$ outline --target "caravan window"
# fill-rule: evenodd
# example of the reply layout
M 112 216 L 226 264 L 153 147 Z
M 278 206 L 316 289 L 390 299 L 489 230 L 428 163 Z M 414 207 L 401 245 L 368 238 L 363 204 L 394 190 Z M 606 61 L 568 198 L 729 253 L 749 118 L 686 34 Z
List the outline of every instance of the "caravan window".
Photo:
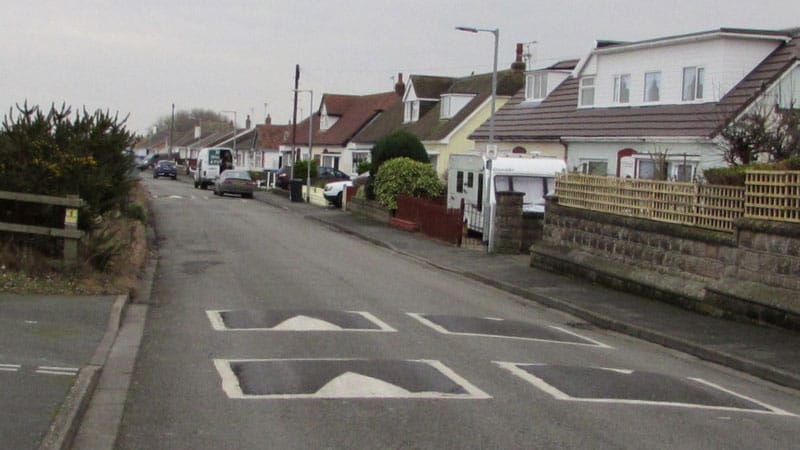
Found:
M 464 191 L 464 172 L 461 171 L 457 171 L 456 190 L 456 192 L 461 193 L 465 192 Z
M 549 194 L 555 191 L 555 177 L 515 176 L 497 176 L 495 179 L 495 192 L 501 192 L 508 191 L 525 193 L 523 200 L 523 210 L 528 211 L 544 211 L 545 197 Z

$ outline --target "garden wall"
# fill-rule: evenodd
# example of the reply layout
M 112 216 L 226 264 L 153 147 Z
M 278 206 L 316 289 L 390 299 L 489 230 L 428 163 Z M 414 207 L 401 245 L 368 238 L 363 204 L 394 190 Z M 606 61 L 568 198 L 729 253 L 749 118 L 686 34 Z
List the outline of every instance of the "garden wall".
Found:
M 548 199 L 541 243 L 531 246 L 531 265 L 544 268 L 578 274 L 603 283 L 712 314 L 744 317 L 800 330 L 800 226 L 796 224 L 749 219 L 736 220 L 736 232 L 730 233 L 704 230 L 692 227 L 562 206 L 555 197 Z

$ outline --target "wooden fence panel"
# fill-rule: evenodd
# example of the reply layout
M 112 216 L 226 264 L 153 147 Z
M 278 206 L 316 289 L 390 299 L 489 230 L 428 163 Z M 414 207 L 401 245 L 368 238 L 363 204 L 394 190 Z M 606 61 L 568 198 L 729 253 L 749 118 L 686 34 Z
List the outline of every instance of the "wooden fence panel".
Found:
M 746 217 L 759 219 L 783 221 L 800 223 L 800 171 L 748 171 L 746 175 L 746 183 L 747 192 L 745 206 L 745 213 Z
M 397 198 L 397 205 L 396 218 L 416 223 L 419 227 L 419 231 L 425 235 L 460 246 L 463 233 L 463 211 L 459 209 L 447 209 L 445 198 L 427 200 L 399 194 Z

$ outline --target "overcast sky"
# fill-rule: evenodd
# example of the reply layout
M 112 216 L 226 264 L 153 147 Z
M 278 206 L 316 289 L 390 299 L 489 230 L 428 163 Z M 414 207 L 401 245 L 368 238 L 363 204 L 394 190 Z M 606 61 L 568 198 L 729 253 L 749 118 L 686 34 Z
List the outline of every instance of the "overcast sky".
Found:
M 180 1 L 162 0 L 56 0 L 0 0 L 0 29 L 5 35 L 0 50 L 0 105 L 5 111 L 24 101 L 46 107 L 53 103 L 129 114 L 128 129 L 143 134 L 161 117 L 169 116 L 173 102 L 177 109 L 236 110 L 240 127 L 249 113 L 259 123 L 268 112 L 276 123 L 290 123 L 292 110 L 292 93 L 295 63 L 301 65 L 300 89 L 313 89 L 316 110 L 322 93 L 365 94 L 392 90 L 397 73 L 457 76 L 492 71 L 493 38 L 489 33 L 472 34 L 453 30 L 457 25 L 500 29 L 499 68 L 507 68 L 514 59 L 515 43 L 538 42 L 532 47 L 535 67 L 587 54 L 596 39 L 637 40 L 729 27 L 780 29 L 800 26 L 800 0 L 558 0 L 544 1 L 522 0 L 349 0 L 253 0 Z M 303 116 L 308 114 L 309 94 L 302 94 L 299 103 Z

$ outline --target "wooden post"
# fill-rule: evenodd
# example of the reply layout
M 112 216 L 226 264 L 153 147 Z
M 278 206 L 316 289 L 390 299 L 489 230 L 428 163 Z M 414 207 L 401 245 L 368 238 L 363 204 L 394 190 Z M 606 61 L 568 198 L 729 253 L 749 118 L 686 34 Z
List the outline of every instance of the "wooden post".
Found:
M 69 266 L 73 265 L 77 261 L 78 249 L 78 240 L 73 238 L 65 237 L 63 245 L 63 257 L 65 265 Z M 69 207 L 65 209 L 64 226 L 66 230 L 77 230 L 78 226 L 78 209 Z M 77 195 L 71 195 L 66 198 L 78 199 Z

